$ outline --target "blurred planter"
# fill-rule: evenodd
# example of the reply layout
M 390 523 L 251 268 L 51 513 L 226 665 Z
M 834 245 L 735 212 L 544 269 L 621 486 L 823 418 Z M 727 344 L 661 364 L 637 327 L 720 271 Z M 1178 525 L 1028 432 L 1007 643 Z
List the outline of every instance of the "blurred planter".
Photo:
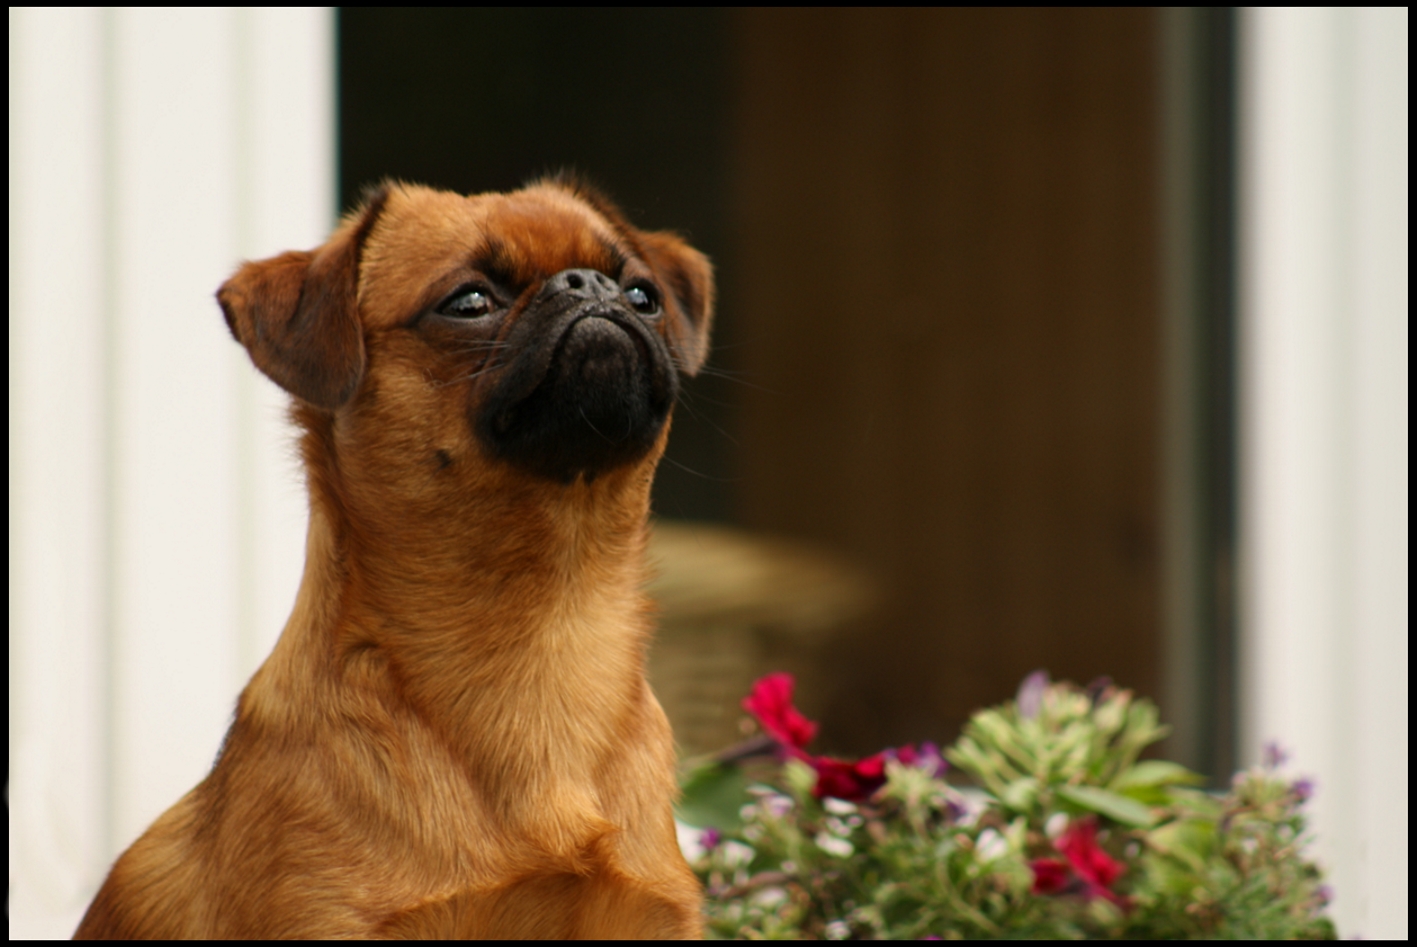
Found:
M 756 678 L 770 670 L 771 655 L 821 646 L 837 631 L 870 610 L 875 595 L 871 581 L 859 569 L 811 545 L 716 525 L 658 520 L 653 525 L 649 559 L 655 576 L 647 589 L 660 606 L 659 630 L 649 658 L 649 679 L 673 725 L 678 746 L 685 755 L 713 751 L 738 740 L 739 702 Z

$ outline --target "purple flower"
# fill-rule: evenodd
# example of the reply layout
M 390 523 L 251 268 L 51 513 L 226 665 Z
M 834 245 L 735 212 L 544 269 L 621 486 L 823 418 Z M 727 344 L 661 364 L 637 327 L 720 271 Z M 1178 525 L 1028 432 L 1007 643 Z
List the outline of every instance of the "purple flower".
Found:
M 1041 708 L 1042 699 L 1046 690 L 1050 683 L 1048 671 L 1040 669 L 1028 675 L 1021 684 L 1016 697 L 1019 715 L 1025 719 L 1031 719 L 1036 716 Z
M 700 846 L 707 852 L 711 852 L 718 847 L 722 840 L 721 834 L 716 828 L 708 827 L 701 832 L 699 839 Z
M 1292 791 L 1299 802 L 1305 802 L 1313 796 L 1314 792 L 1314 782 L 1310 779 L 1306 777 L 1295 780 L 1291 786 Z
M 945 816 L 947 821 L 952 824 L 960 823 L 968 817 L 973 815 L 970 809 L 957 798 L 951 797 L 946 799 L 945 810 Z
M 929 740 L 920 744 L 918 753 L 919 761 L 914 765 L 921 766 L 928 766 L 933 776 L 939 778 L 944 776 L 948 768 L 948 764 L 937 745 Z
M 928 741 L 920 744 L 918 748 L 913 745 L 907 745 L 885 751 L 885 756 L 907 766 L 925 769 L 937 778 L 942 777 L 947 770 L 948 766 L 937 745 Z
M 1289 760 L 1289 755 L 1280 745 L 1277 741 L 1268 741 L 1263 745 L 1262 754 L 1262 765 L 1267 769 L 1276 769 L 1284 765 Z

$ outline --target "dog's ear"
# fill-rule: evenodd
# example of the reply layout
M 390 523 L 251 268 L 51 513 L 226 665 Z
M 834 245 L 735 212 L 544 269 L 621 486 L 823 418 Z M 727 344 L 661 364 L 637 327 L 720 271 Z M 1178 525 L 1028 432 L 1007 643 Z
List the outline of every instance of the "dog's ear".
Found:
M 375 191 L 362 208 L 351 215 L 327 243 L 312 251 L 291 251 L 266 260 L 245 263 L 217 292 L 217 297 L 232 335 L 246 348 L 255 366 L 288 392 L 315 406 L 333 410 L 350 399 L 357 388 L 365 369 L 365 351 L 357 304 L 358 269 L 362 245 L 388 198 L 387 187 Z
M 639 232 L 636 236 L 640 251 L 671 296 L 666 302 L 670 347 L 681 371 L 690 376 L 696 375 L 708 356 L 708 339 L 714 304 L 714 282 L 712 266 L 707 257 L 670 232 Z

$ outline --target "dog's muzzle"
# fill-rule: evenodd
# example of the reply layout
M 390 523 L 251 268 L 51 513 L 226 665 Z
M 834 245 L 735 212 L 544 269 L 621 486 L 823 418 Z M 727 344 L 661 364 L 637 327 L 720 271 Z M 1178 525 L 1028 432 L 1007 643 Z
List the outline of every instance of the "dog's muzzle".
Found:
M 608 470 L 642 459 L 656 443 L 677 395 L 677 379 L 668 350 L 651 324 L 627 305 L 619 285 L 602 273 L 588 269 L 571 269 L 551 277 L 505 338 L 512 361 L 473 419 L 476 431 L 494 455 L 532 472 L 569 484 L 582 474 L 589 480 Z

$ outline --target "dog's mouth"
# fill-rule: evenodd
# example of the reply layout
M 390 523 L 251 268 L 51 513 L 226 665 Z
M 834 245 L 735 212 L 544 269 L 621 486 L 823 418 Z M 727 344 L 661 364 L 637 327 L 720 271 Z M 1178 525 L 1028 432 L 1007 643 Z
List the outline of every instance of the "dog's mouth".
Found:
M 614 318 L 608 313 L 588 313 L 577 317 L 559 339 L 548 363 L 547 377 L 553 385 L 563 383 L 559 376 L 564 375 L 569 383 L 581 386 L 588 392 L 618 388 L 651 363 L 653 356 L 643 332 L 627 328 L 623 320 Z
M 588 481 L 607 470 L 642 459 L 656 443 L 677 394 L 677 381 L 668 352 L 658 335 L 634 313 L 599 303 L 556 314 L 526 313 L 507 339 L 513 360 L 474 420 L 482 440 L 496 455 L 527 470 L 567 484 L 583 474 Z

